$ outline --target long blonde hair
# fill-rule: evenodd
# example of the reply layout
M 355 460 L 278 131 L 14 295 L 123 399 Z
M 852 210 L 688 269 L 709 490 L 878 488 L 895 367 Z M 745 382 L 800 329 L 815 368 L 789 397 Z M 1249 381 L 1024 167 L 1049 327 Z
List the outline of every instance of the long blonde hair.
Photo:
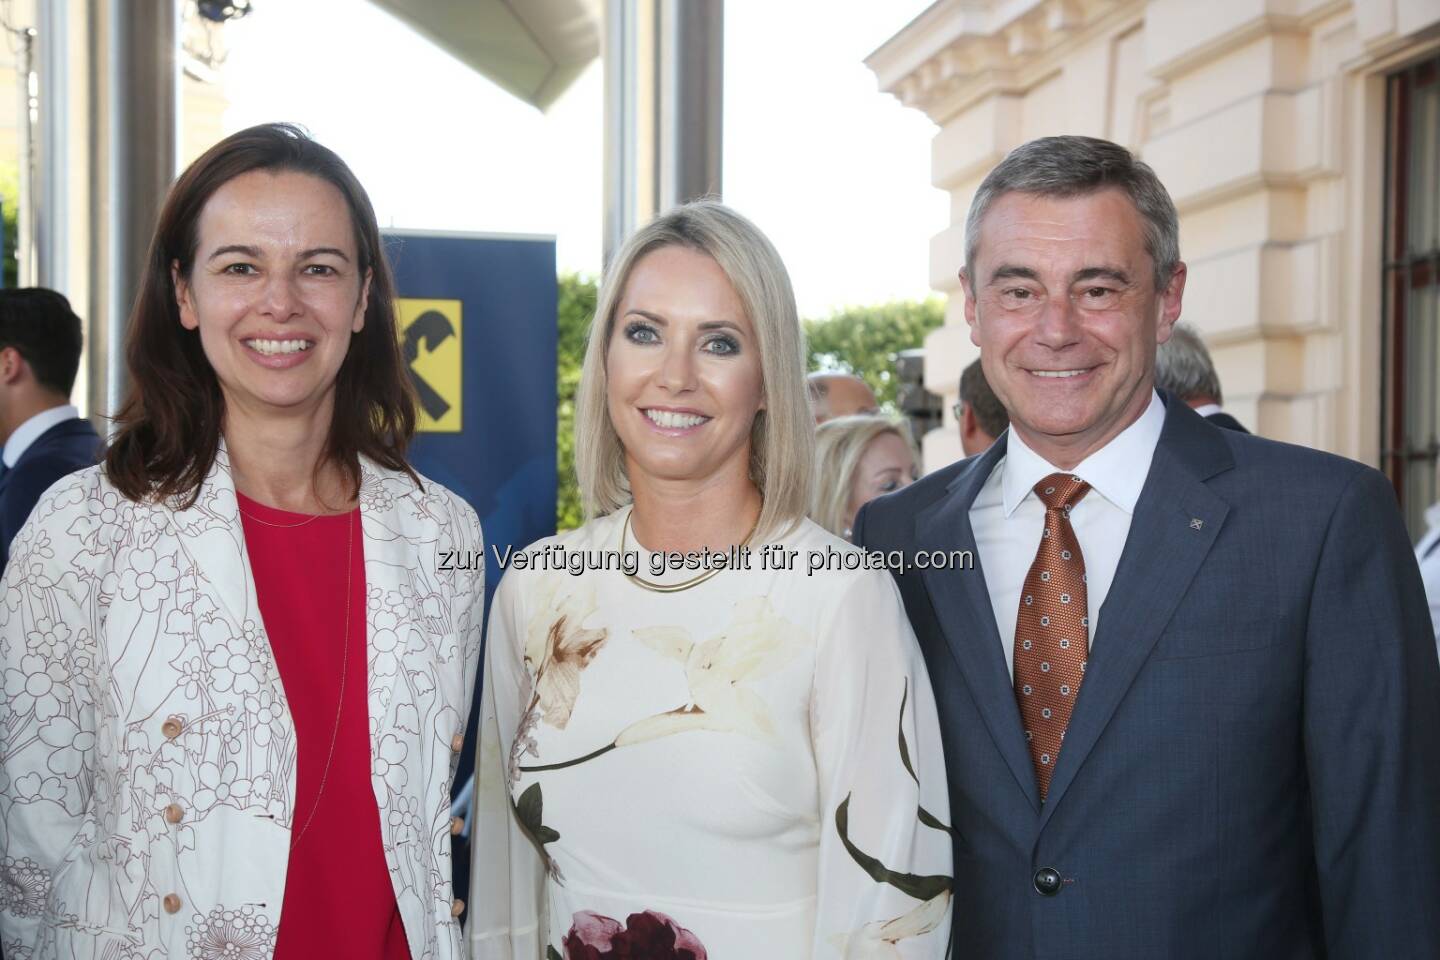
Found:
M 913 443 L 901 425 L 883 416 L 871 415 L 850 415 L 829 420 L 816 428 L 816 465 L 809 516 L 816 523 L 838 536 L 848 539 L 849 505 L 855 472 L 869 444 L 882 435 L 892 433 L 904 440 L 917 464 Z
M 699 200 L 675 208 L 634 233 L 614 256 L 601 285 L 578 388 L 575 424 L 575 454 L 577 478 L 587 519 L 611 513 L 632 501 L 622 445 L 609 416 L 607 362 L 615 315 L 634 266 L 646 255 L 665 246 L 681 246 L 711 256 L 727 276 L 754 327 L 761 363 L 764 408 L 756 416 L 751 430 L 750 477 L 764 497 L 755 535 L 758 541 L 786 531 L 806 515 L 814 457 L 813 422 L 806 393 L 804 339 L 788 274 L 775 248 L 754 224 L 717 200 Z

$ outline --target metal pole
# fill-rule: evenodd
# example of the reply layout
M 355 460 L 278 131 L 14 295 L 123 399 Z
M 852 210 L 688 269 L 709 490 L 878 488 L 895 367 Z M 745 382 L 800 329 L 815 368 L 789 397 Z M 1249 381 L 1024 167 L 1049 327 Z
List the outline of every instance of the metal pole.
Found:
M 604 80 L 604 213 L 603 264 L 607 267 L 614 252 L 634 228 L 634 92 L 635 70 L 634 32 L 635 0 L 606 0 L 602 49 Z
M 605 192 L 604 258 L 606 265 L 630 232 L 657 214 L 693 198 L 721 193 L 721 158 L 723 59 L 723 0 L 607 0 L 603 54 L 605 73 Z
M 658 209 L 662 211 L 702 196 L 721 196 L 723 105 L 723 0 L 664 0 L 661 16 L 661 41 L 660 132 L 661 154 Z
M 34 229 L 35 270 L 32 283 L 70 294 L 69 249 L 69 195 L 67 178 L 69 169 L 69 112 L 67 3 L 48 2 L 36 5 L 39 20 L 38 51 L 34 71 L 37 84 L 37 100 L 34 181 L 36 203 Z
M 18 199 L 16 245 L 15 254 L 17 262 L 17 287 L 35 286 L 36 282 L 35 174 L 37 170 L 34 153 L 32 86 L 32 74 L 36 31 L 32 28 L 15 31 L 17 40 L 16 63 L 18 103 L 17 122 L 19 162 L 18 167 Z
M 92 241 L 97 277 L 91 303 L 90 411 L 103 415 L 112 415 L 120 405 L 126 384 L 123 349 L 125 325 L 137 290 L 158 211 L 176 171 L 178 5 L 172 0 L 88 0 L 92 37 L 92 127 L 98 135 L 92 154 Z

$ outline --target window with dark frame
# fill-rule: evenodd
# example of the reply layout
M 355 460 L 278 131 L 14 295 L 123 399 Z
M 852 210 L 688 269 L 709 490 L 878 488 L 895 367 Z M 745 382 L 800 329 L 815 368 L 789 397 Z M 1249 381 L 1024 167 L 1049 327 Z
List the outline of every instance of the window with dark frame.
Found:
M 1412 539 L 1418 539 L 1426 529 L 1425 512 L 1437 499 L 1437 461 L 1440 457 L 1440 58 L 1440 53 L 1388 76 L 1383 287 L 1384 306 L 1382 424 L 1382 466 L 1396 488 Z

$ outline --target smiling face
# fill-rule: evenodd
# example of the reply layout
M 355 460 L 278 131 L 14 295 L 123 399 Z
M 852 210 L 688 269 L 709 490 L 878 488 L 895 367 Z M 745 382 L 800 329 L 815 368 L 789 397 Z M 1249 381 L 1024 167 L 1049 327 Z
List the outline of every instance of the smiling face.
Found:
M 1140 417 L 1151 399 L 1156 345 L 1167 339 L 1180 311 L 1186 271 L 1180 263 L 1164 290 L 1155 290 L 1152 259 L 1146 251 L 1140 214 L 1124 191 L 1107 189 L 1065 199 L 1018 192 L 1001 195 L 983 217 L 975 260 L 962 275 L 972 341 L 981 348 L 984 375 L 1026 443 L 1056 466 L 1069 470 Z
M 864 504 L 882 495 L 896 491 L 914 482 L 916 465 L 909 445 L 896 433 L 888 431 L 877 436 L 867 444 L 858 461 L 851 480 L 850 496 L 847 511 L 846 529 L 852 528 L 855 515 Z
M 702 485 L 731 482 L 748 483 L 752 425 L 764 405 L 762 366 L 754 327 L 725 272 L 711 256 L 689 248 L 668 245 L 644 255 L 632 268 L 613 320 L 606 363 L 608 413 L 624 449 L 630 483 L 678 482 Z
M 334 384 L 354 333 L 362 329 L 369 288 L 369 272 L 361 273 L 350 212 L 341 192 L 323 179 L 290 171 L 259 171 L 238 175 L 216 190 L 202 209 L 198 224 L 198 243 L 189 277 L 179 275 L 178 263 L 172 269 L 182 326 L 199 332 L 202 347 L 221 385 L 227 408 L 258 416 L 301 413 L 326 417 L 333 406 Z

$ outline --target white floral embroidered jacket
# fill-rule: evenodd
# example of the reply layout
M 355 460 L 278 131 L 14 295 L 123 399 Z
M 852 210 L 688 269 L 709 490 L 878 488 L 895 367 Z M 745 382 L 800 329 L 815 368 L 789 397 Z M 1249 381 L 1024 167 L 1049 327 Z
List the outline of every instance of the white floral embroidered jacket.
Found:
M 14 541 L 0 595 L 0 945 L 7 960 L 271 959 L 284 891 L 295 794 L 295 732 L 260 614 L 224 447 L 194 506 L 182 510 L 128 501 L 94 468 L 67 477 L 46 493 Z M 372 773 L 384 849 L 413 960 L 462 960 L 466 956 L 451 886 L 450 792 L 480 652 L 484 590 L 480 572 L 440 570 L 444 550 L 481 556 L 481 530 L 474 510 L 444 488 L 426 480 L 422 493 L 408 477 L 362 460 L 361 512 L 367 585 L 368 661 Z

